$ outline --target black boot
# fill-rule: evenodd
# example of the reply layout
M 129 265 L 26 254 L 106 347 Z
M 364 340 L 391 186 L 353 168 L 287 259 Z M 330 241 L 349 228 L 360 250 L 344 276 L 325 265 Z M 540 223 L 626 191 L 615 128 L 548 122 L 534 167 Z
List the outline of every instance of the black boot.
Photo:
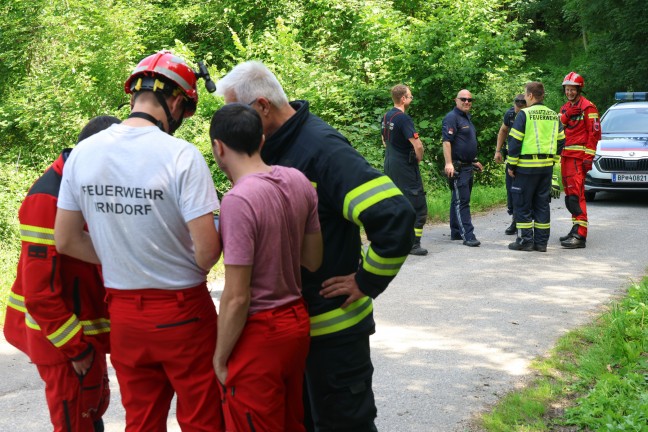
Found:
M 578 234 L 573 234 L 572 236 L 567 239 L 563 241 L 561 241 L 561 245 L 565 248 L 569 249 L 584 248 L 586 247 L 586 239 Z
M 420 240 L 414 243 L 411 250 L 410 250 L 409 254 L 419 256 L 424 256 L 428 254 L 428 253 L 427 249 L 421 247 L 420 242 Z
M 508 249 L 512 250 L 523 251 L 533 251 L 534 249 L 534 243 L 531 241 L 526 241 L 526 242 L 520 238 L 519 238 L 514 242 L 513 242 L 508 245 Z
M 508 235 L 513 235 L 517 233 L 516 223 L 514 219 L 512 219 L 512 221 L 510 225 L 505 230 L 505 234 Z
M 579 225 L 573 225 L 572 228 L 568 234 L 564 236 L 561 236 L 559 239 L 560 242 L 563 242 L 571 238 L 575 235 L 577 234 L 578 228 Z

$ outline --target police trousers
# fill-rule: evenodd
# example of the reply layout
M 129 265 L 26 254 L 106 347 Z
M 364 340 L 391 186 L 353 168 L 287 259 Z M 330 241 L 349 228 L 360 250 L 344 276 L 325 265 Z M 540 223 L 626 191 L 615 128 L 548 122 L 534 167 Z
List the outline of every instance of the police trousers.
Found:
M 455 239 L 472 240 L 476 239 L 470 213 L 470 202 L 473 183 L 473 168 L 472 164 L 462 164 L 456 172 L 455 177 L 449 179 L 449 185 L 451 190 L 450 221 L 451 238 Z

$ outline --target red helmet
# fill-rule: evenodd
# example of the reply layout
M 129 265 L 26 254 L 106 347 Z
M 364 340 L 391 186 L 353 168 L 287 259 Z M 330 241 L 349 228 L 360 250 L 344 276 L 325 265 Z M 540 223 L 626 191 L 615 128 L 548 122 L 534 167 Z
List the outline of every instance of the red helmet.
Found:
M 583 88 L 584 86 L 584 81 L 582 77 L 578 74 L 575 72 L 570 72 L 570 73 L 566 75 L 562 84 L 563 86 L 567 85 L 571 85 L 576 86 Z
M 198 100 L 196 85 L 197 80 L 195 72 L 180 58 L 165 50 L 147 57 L 140 62 L 126 81 L 124 87 L 127 95 L 140 90 L 165 91 L 164 82 L 170 81 L 180 89 L 187 98 L 187 102 L 185 107 L 184 118 L 191 117 L 195 112 Z M 164 78 L 159 82 L 158 77 Z

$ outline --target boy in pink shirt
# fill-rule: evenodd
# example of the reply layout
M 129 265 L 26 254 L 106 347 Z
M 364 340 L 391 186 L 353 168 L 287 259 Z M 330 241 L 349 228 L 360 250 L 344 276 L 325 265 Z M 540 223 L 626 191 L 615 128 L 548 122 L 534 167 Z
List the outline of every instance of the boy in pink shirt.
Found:
M 296 169 L 265 164 L 259 154 L 264 141 L 261 119 L 255 110 L 243 104 L 229 104 L 217 111 L 212 118 L 210 132 L 213 154 L 219 166 L 233 183 L 233 188 L 222 198 L 220 228 L 223 243 L 225 272 L 225 287 L 221 298 L 216 349 L 214 356 L 214 368 L 220 383 L 227 430 L 304 431 L 302 395 L 303 376 L 309 344 L 309 317 L 301 293 L 301 265 L 309 271 L 318 270 L 322 259 L 322 240 L 317 210 L 317 194 L 307 178 Z

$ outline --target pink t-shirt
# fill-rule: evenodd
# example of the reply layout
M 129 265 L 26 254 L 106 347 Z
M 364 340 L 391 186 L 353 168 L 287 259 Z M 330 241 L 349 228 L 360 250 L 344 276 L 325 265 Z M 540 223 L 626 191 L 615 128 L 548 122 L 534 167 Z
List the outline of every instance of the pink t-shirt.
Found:
M 305 233 L 317 233 L 320 229 L 317 207 L 317 194 L 310 182 L 301 172 L 293 168 L 273 166 L 271 172 L 247 175 L 241 178 L 229 192 L 224 195 L 221 205 L 220 222 L 225 265 L 252 265 L 250 315 L 260 311 L 275 308 L 293 301 L 301 297 L 301 268 L 300 264 L 302 244 Z

